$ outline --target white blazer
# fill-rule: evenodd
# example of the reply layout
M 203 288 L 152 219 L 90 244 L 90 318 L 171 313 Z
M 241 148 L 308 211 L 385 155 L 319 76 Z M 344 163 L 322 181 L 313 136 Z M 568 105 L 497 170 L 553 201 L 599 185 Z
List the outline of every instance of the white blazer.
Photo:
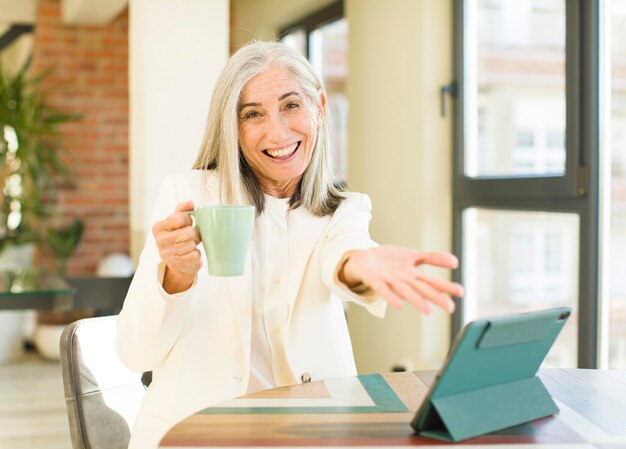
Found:
M 239 277 L 211 277 L 205 263 L 191 288 L 175 295 L 168 295 L 161 287 L 164 270 L 153 235 L 150 232 L 118 321 L 117 349 L 120 359 L 131 369 L 137 371 L 153 371 L 153 381 L 144 398 L 131 435 L 130 449 L 149 449 L 155 447 L 169 428 L 177 422 L 203 408 L 246 393 L 248 387 L 251 337 L 252 285 L 251 258 L 249 253 L 245 274 Z M 346 198 L 332 216 L 315 217 L 302 207 L 288 212 L 288 234 L 290 266 L 286 267 L 289 309 L 285 340 L 287 359 L 294 378 L 300 380 L 303 373 L 309 373 L 312 380 L 356 374 L 350 339 L 340 299 L 360 303 L 376 316 L 383 317 L 387 304 L 380 298 L 357 295 L 336 279 L 337 266 L 347 251 L 375 246 L 369 235 L 368 227 L 371 216 L 371 202 L 365 194 L 345 193 Z M 214 172 L 194 171 L 166 178 L 158 195 L 152 221 L 157 222 L 174 212 L 177 203 L 192 199 L 196 205 L 219 203 L 219 179 Z

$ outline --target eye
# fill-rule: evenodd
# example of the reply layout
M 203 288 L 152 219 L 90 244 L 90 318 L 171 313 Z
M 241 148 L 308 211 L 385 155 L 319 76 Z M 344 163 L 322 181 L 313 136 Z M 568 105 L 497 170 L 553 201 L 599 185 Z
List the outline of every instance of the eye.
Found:
M 285 108 L 289 110 L 295 110 L 300 108 L 300 104 L 295 102 L 289 102 L 286 106 Z
M 245 120 L 260 117 L 260 113 L 256 111 L 251 111 L 246 113 L 245 113 L 242 118 Z

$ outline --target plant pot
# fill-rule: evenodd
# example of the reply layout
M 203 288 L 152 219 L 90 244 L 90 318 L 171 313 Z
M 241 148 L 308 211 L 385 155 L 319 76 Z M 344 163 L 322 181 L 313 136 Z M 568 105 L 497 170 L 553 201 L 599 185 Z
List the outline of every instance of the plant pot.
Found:
M 35 315 L 33 311 L 0 311 L 0 365 L 10 363 L 20 359 L 24 354 L 25 327 L 27 328 L 30 323 L 31 330 L 34 326 Z M 0 254 L 0 271 L 13 271 L 31 267 L 34 253 L 34 244 L 25 244 L 20 246 L 11 245 L 7 246 Z
M 24 356 L 23 326 L 25 319 L 25 313 L 21 311 L 2 311 L 0 314 L 0 365 L 15 362 Z
M 76 309 L 65 312 L 45 311 L 38 311 L 37 322 L 33 339 L 33 343 L 39 354 L 45 358 L 51 360 L 59 360 L 60 354 L 60 337 L 66 325 L 72 322 L 82 319 L 92 317 L 96 315 L 95 310 L 91 309 Z
M 39 354 L 43 357 L 50 360 L 59 360 L 60 356 L 60 338 L 65 326 L 64 324 L 37 324 L 33 338 L 33 342 Z

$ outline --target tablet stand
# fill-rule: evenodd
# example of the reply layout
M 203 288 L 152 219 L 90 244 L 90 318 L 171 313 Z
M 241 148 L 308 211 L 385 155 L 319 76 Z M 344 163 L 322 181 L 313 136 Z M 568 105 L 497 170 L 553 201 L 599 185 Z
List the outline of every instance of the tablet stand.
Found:
M 432 413 L 438 415 L 431 417 L 433 423 L 441 423 L 434 428 L 420 431 L 420 435 L 448 441 L 458 441 L 510 427 L 557 413 L 559 410 L 539 378 L 537 376 L 512 382 L 439 398 L 430 401 Z
M 567 307 L 474 322 L 466 327 L 431 393 L 412 424 L 420 435 L 448 441 L 458 441 L 496 431 L 555 414 L 559 409 L 536 373 L 539 367 L 571 312 Z

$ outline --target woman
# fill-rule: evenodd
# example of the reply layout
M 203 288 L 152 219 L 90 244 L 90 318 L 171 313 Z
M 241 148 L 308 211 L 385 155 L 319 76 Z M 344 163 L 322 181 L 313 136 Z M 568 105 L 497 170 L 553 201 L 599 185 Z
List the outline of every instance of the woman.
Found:
M 371 204 L 366 195 L 340 191 L 332 184 L 325 95 L 322 83 L 306 59 L 282 44 L 258 42 L 245 47 L 232 56 L 217 83 L 210 108 L 206 135 L 193 171 L 165 179 L 156 203 L 151 232 L 119 318 L 117 344 L 119 356 L 133 371 L 153 371 L 153 381 L 143 401 L 131 438 L 131 448 L 153 448 L 171 425 L 205 406 L 261 389 L 306 381 L 357 374 L 341 300 L 355 302 L 381 318 L 388 303 L 399 308 L 405 301 L 427 314 L 433 303 L 451 312 L 455 306 L 449 295 L 462 296 L 461 285 L 428 277 L 416 267 L 422 263 L 455 269 L 458 260 L 448 253 L 423 253 L 409 249 L 377 245 L 368 234 Z M 207 203 L 254 203 L 258 213 L 244 276 L 228 278 L 211 277 L 201 264 L 204 257 L 199 235 L 185 211 Z

